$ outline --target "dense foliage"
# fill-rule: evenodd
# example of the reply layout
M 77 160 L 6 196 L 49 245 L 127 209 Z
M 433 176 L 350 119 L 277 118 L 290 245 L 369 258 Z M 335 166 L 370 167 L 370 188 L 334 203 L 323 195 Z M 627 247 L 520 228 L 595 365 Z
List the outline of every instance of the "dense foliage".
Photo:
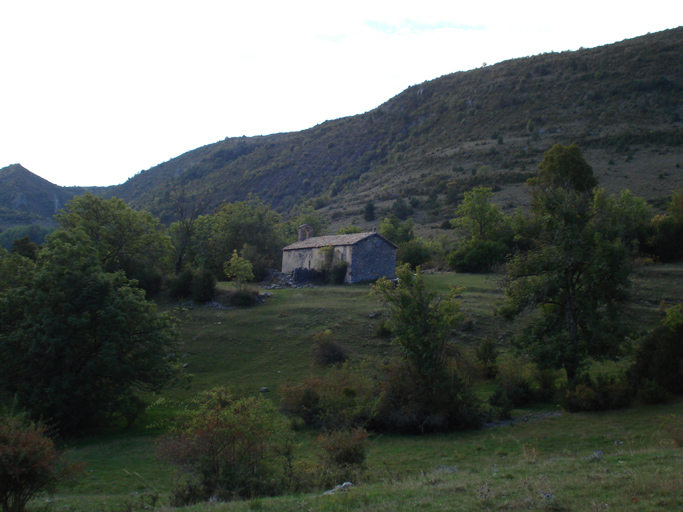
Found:
M 86 235 L 96 250 L 102 268 L 106 271 L 123 270 L 129 278 L 136 279 L 148 292 L 156 292 L 160 290 L 162 272 L 169 267 L 170 241 L 159 222 L 149 212 L 132 210 L 123 200 L 115 198 L 105 199 L 89 193 L 72 199 L 65 208 L 56 214 L 56 219 L 62 229 L 72 232 L 80 231 Z
M 637 349 L 635 361 L 629 371 L 630 380 L 641 387 L 647 386 L 647 382 L 649 381 L 668 393 L 676 395 L 683 395 L 683 342 L 683 310 L 680 304 L 676 307 L 670 308 L 666 319 L 661 326 L 657 327 L 643 339 Z
M 250 196 L 247 200 L 223 205 L 213 214 L 200 217 L 197 223 L 196 243 L 193 252 L 195 265 L 202 265 L 220 279 L 224 277 L 224 263 L 230 260 L 235 250 L 250 261 L 255 279 L 262 280 L 268 268 L 277 268 L 281 259 L 281 249 L 285 246 L 280 217 L 256 196 Z
M 159 440 L 157 453 L 160 460 L 177 468 L 179 473 L 178 482 L 173 492 L 173 504 L 179 506 L 207 500 L 211 497 L 224 501 L 239 497 L 244 498 L 262 495 L 272 495 L 281 491 L 285 484 L 283 469 L 291 458 L 293 437 L 285 419 L 275 411 L 271 401 L 258 397 L 245 397 L 225 388 L 214 388 L 199 395 L 193 402 L 195 408 L 180 416 L 171 431 Z
M 414 273 L 407 264 L 397 268 L 397 284 L 383 277 L 373 286 L 373 290 L 387 305 L 389 312 L 389 324 L 402 359 L 401 363 L 388 368 L 384 377 L 383 401 L 380 405 L 383 429 L 404 431 L 422 432 L 470 427 L 478 423 L 478 409 L 471 391 L 459 377 L 449 360 L 450 330 L 465 318 L 456 297 L 458 290 L 453 288 L 448 294 L 441 295 L 427 289 L 421 275 L 420 268 Z
M 121 414 L 133 419 L 138 408 L 137 391 L 157 391 L 174 380 L 178 372 L 170 357 L 175 345 L 175 337 L 170 318 L 158 313 L 155 305 L 145 300 L 143 292 L 121 272 L 103 272 L 98 247 L 79 230 L 56 232 L 42 250 L 35 265 L 25 258 L 23 262 L 4 254 L 0 267 L 15 266 L 22 277 L 0 291 L 0 391 L 4 397 L 16 397 L 19 406 L 29 411 L 33 417 L 52 422 L 63 432 L 76 433 L 96 428 L 112 415 Z
M 603 201 L 600 193 L 594 194 L 587 184 L 593 184 L 592 170 L 574 146 L 552 148 L 540 166 L 542 172 L 532 182 L 532 211 L 527 228 L 532 245 L 530 250 L 516 254 L 507 265 L 506 303 L 502 309 L 504 315 L 511 317 L 532 311 L 517 338 L 517 344 L 545 368 L 565 368 L 570 381 L 574 378 L 588 358 L 598 359 L 618 357 L 625 333 L 625 325 L 620 305 L 628 298 L 629 274 L 628 252 L 616 228 L 621 223 L 609 201 Z

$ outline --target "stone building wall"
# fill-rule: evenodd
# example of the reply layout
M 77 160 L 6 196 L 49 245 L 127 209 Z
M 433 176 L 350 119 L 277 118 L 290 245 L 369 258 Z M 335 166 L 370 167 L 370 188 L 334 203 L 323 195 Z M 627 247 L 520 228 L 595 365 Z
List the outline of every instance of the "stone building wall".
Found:
M 379 235 L 371 235 L 351 244 L 339 244 L 331 243 L 327 246 L 334 247 L 333 265 L 344 261 L 348 266 L 345 282 L 351 283 L 375 280 L 381 277 L 387 277 L 391 279 L 395 278 L 396 254 L 396 247 Z M 292 273 L 295 269 L 316 270 L 320 269 L 322 263 L 320 254 L 321 246 L 294 248 L 283 251 L 282 273 Z M 329 241 L 338 242 L 338 237 L 327 237 Z
M 307 249 L 302 249 L 287 251 L 283 251 L 282 273 L 291 273 L 297 268 L 312 269 L 316 269 L 318 248 L 305 248 Z
M 378 236 L 372 236 L 355 244 L 352 251 L 345 281 L 351 283 L 374 280 L 380 277 L 395 278 L 396 256 L 396 250 L 383 239 Z

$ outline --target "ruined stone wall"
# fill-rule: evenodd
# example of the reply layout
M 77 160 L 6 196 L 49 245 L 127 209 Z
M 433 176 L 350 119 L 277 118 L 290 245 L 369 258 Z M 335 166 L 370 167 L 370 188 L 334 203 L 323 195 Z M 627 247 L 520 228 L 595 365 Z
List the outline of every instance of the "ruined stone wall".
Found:
M 347 271 L 346 282 L 351 283 L 374 280 L 384 276 L 390 279 L 395 278 L 396 256 L 396 250 L 383 239 L 378 236 L 372 236 L 355 244 L 348 260 L 349 267 Z

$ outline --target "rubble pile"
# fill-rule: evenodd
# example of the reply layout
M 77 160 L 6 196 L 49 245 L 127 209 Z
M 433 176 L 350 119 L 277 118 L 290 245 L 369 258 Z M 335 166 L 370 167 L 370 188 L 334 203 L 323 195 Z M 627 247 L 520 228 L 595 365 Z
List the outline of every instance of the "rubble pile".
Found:
M 279 272 L 275 270 L 271 269 L 265 279 L 262 281 L 261 285 L 265 290 L 291 288 L 311 288 L 314 286 L 309 283 L 301 283 L 296 281 L 293 274 Z

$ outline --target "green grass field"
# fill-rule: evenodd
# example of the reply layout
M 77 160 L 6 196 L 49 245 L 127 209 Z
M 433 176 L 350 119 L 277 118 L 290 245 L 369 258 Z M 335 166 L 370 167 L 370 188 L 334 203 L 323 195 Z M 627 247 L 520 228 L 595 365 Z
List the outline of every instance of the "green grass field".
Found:
M 530 422 L 469 432 L 416 437 L 379 435 L 371 438 L 367 470 L 351 491 L 333 496 L 314 494 L 189 507 L 185 510 L 638 510 L 683 510 L 683 401 L 662 406 L 636 407 L 610 413 L 580 414 L 562 413 L 557 403 L 534 408 L 534 412 L 561 413 Z M 256 394 L 264 386 L 271 389 L 267 396 L 278 404 L 280 384 L 295 383 L 320 370 L 312 365 L 310 350 L 313 334 L 329 329 L 337 341 L 348 347 L 351 358 L 390 355 L 394 349 L 388 340 L 374 335 L 384 307 L 367 286 L 351 286 L 274 290 L 263 306 L 247 309 L 215 309 L 196 306 L 181 312 L 182 361 L 193 376 L 189 389 L 176 388 L 164 393 L 165 402 L 151 409 L 133 428 L 75 441 L 67 446 L 71 460 L 86 462 L 85 476 L 52 496 L 32 501 L 31 510 L 77 511 L 88 510 L 118 511 L 166 509 L 174 474 L 154 460 L 155 439 L 163 429 L 159 422 L 172 416 L 180 401 L 214 385 L 232 385 Z M 496 305 L 504 296 L 496 275 L 435 274 L 424 276 L 430 286 L 442 292 L 452 285 L 466 287 L 461 295 L 462 305 L 472 322 L 458 336 L 467 351 L 487 335 L 502 340 L 515 328 L 494 315 Z M 683 266 L 647 266 L 635 273 L 633 307 L 642 331 L 654 325 L 660 317 L 660 302 L 683 301 Z M 297 431 L 300 457 L 312 457 L 311 446 L 317 432 Z M 490 382 L 479 388 L 482 395 L 492 391 Z M 515 411 L 515 416 L 524 416 L 530 411 Z M 164 304 L 165 309 L 174 310 L 175 304 Z

